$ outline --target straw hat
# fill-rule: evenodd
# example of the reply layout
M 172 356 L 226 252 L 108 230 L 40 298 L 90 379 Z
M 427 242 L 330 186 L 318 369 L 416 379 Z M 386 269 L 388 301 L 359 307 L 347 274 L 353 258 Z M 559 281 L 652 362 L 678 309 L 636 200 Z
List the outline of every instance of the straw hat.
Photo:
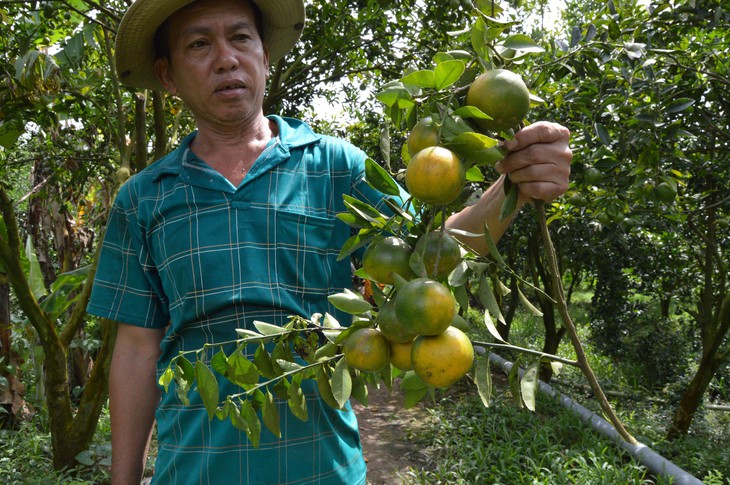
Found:
M 134 87 L 165 90 L 154 74 L 154 35 L 159 26 L 176 11 L 195 0 L 136 0 L 127 11 L 119 26 L 116 39 L 116 68 L 122 83 Z M 252 0 L 259 8 L 263 16 L 264 42 L 268 48 L 270 62 L 275 62 L 285 56 L 297 42 L 304 26 L 305 12 L 303 0 Z

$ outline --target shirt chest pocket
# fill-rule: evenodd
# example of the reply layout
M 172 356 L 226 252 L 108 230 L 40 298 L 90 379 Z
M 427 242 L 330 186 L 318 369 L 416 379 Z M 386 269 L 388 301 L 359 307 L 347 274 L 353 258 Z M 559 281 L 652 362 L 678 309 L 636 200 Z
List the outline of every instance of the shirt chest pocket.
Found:
M 332 266 L 336 261 L 340 249 L 333 244 L 333 230 L 335 222 L 334 218 L 326 218 L 285 211 L 270 211 L 268 223 L 269 243 L 273 242 L 274 257 L 272 261 L 274 274 L 279 286 L 290 292 L 301 295 L 307 298 L 320 297 L 327 294 L 331 285 Z

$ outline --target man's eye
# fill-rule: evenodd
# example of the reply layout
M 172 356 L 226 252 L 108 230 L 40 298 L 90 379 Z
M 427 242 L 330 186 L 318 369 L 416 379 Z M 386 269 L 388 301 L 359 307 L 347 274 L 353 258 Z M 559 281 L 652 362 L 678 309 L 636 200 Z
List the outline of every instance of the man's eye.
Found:
M 206 42 L 202 40 L 197 40 L 199 41 L 195 41 L 190 44 L 190 47 L 195 49 L 204 47 L 206 46 Z

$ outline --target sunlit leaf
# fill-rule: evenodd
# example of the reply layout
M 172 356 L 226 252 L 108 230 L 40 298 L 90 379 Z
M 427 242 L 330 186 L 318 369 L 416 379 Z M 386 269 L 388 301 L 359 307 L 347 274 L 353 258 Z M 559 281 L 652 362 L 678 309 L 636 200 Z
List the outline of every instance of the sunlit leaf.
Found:
M 365 173 L 367 182 L 374 188 L 383 193 L 383 194 L 396 196 L 401 193 L 399 186 L 390 174 L 382 167 L 370 158 L 367 158 L 365 164 Z
M 276 437 L 281 437 L 280 422 L 280 416 L 276 405 L 274 396 L 268 390 L 263 398 L 262 409 L 262 416 L 264 424 Z
M 197 383 L 197 389 L 207 412 L 210 421 L 214 418 L 218 404 L 219 394 L 219 388 L 217 380 L 210 368 L 201 361 L 197 361 L 194 368 L 195 376 Z
M 244 356 L 239 348 L 234 351 L 227 359 L 227 369 L 226 378 L 238 385 L 244 387 L 252 385 L 257 383 L 260 376 L 259 372 L 255 365 Z
M 423 88 L 435 88 L 436 86 L 434 78 L 434 71 L 428 70 L 417 70 L 406 75 L 400 80 L 403 84 L 415 86 Z
M 520 388 L 522 395 L 522 399 L 525 407 L 531 411 L 535 411 L 536 407 L 536 400 L 538 388 L 538 378 L 539 362 L 529 366 L 524 373 L 520 382 Z
M 328 297 L 329 302 L 336 308 L 350 314 L 361 314 L 372 310 L 372 305 L 366 301 L 362 296 L 346 288 L 344 292 L 335 294 Z
M 492 392 L 492 381 L 489 360 L 487 356 L 483 356 L 485 357 L 478 359 L 475 368 L 475 381 L 479 395 L 484 406 L 489 408 Z
M 289 394 L 288 405 L 294 416 L 303 421 L 307 421 L 308 417 L 308 414 L 306 402 L 306 397 L 296 379 L 292 379 L 289 389 Z
M 434 70 L 434 83 L 437 90 L 442 90 L 454 84 L 461 77 L 465 70 L 465 63 L 460 60 L 450 60 L 439 63 Z
M 340 407 L 343 407 L 352 394 L 352 380 L 346 360 L 347 359 L 341 358 L 337 363 L 331 377 L 331 387 L 333 396 Z
M 542 317 L 543 315 L 542 311 L 541 311 L 531 303 L 519 288 L 517 288 L 518 292 L 519 298 L 523 306 L 534 316 L 538 317 Z

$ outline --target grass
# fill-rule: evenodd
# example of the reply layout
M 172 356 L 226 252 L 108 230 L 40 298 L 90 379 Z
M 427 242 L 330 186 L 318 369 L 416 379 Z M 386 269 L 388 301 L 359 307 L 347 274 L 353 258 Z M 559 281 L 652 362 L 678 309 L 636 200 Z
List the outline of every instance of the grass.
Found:
M 586 426 L 579 420 L 563 410 L 556 401 L 548 397 L 539 398 L 539 414 L 532 413 L 517 408 L 503 391 L 498 392 L 490 409 L 484 408 L 475 392 L 467 391 L 460 394 L 446 397 L 431 410 L 434 425 L 412 438 L 420 443 L 431 457 L 432 467 L 424 470 L 410 470 L 403 480 L 410 484 L 459 483 L 507 483 L 558 484 L 619 483 L 624 484 L 669 483 L 665 481 L 652 481 L 644 468 L 636 463 L 621 449 Z

